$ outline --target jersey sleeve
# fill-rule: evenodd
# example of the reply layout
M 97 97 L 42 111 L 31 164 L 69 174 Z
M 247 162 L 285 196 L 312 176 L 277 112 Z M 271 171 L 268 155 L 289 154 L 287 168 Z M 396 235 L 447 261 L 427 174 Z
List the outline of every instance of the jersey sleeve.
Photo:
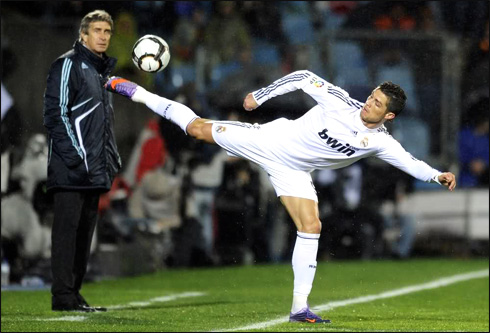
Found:
M 351 98 L 347 92 L 340 88 L 335 86 L 312 72 L 305 70 L 294 72 L 275 81 L 270 85 L 253 92 L 252 94 L 256 102 L 260 105 L 272 98 L 278 96 L 300 89 L 313 98 L 323 109 L 327 110 L 338 111 L 346 108 L 361 108 L 363 104 L 356 100 Z
M 65 163 L 69 167 L 75 167 L 83 161 L 83 154 L 75 135 L 73 127 L 70 121 L 71 109 L 75 91 L 74 83 L 72 81 L 73 71 L 71 70 L 72 66 L 72 62 L 69 58 L 62 59 L 60 58 L 54 62 L 48 75 L 46 88 L 44 96 L 44 124 L 54 147 Z
M 440 184 L 438 177 L 442 172 L 433 168 L 423 161 L 419 160 L 414 157 L 401 146 L 401 144 L 388 134 L 384 146 L 374 155 L 381 159 L 399 169 L 422 181 L 436 183 Z

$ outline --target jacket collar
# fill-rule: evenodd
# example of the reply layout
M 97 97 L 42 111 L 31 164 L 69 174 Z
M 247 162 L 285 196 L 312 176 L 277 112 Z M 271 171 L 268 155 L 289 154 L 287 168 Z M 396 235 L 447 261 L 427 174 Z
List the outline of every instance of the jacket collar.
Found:
M 114 68 L 116 64 L 117 60 L 116 58 L 110 57 L 104 53 L 102 58 L 96 55 L 84 46 L 78 41 L 75 41 L 74 46 L 75 53 L 79 54 L 83 60 L 87 61 L 96 69 L 98 73 L 102 74 L 103 76 L 107 76 Z

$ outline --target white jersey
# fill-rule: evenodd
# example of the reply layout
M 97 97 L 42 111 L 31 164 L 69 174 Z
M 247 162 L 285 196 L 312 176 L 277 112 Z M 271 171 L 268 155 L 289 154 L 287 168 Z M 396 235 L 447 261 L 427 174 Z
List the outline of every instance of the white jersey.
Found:
M 292 168 L 310 172 L 315 169 L 326 168 L 336 169 L 347 166 L 363 158 L 371 156 L 377 157 L 423 181 L 429 182 L 436 179 L 441 172 L 432 168 L 422 161 L 416 159 L 403 148 L 388 132 L 384 126 L 374 129 L 367 128 L 362 122 L 360 115 L 361 110 L 364 104 L 350 97 L 347 92 L 308 71 L 297 71 L 286 76 L 259 90 L 253 92 L 253 97 L 259 105 L 274 97 L 300 89 L 312 97 L 318 104 L 297 120 L 280 120 L 280 125 L 276 126 L 277 131 L 271 130 L 266 147 L 284 163 Z M 273 122 L 265 125 L 275 126 Z
M 345 167 L 363 158 L 372 156 L 377 157 L 402 170 L 416 178 L 426 182 L 438 182 L 437 177 L 442 173 L 412 156 L 389 134 L 384 126 L 374 129 L 367 128 L 362 122 L 360 113 L 364 104 L 350 97 L 348 93 L 308 71 L 296 71 L 274 82 L 268 86 L 252 93 L 254 98 L 259 105 L 274 97 L 300 89 L 315 99 L 318 104 L 296 120 L 281 118 L 262 125 L 236 122 L 219 121 L 213 122 L 213 139 L 231 155 L 245 158 L 261 166 L 268 174 L 278 196 L 287 195 L 307 198 L 318 201 L 310 174 L 315 169 L 335 169 Z

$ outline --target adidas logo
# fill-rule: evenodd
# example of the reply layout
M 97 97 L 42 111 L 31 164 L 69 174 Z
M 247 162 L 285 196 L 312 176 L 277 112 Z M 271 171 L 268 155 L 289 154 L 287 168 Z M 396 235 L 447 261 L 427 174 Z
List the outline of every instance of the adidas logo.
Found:
M 83 62 L 82 61 L 81 67 L 82 69 L 86 69 L 89 67 Z

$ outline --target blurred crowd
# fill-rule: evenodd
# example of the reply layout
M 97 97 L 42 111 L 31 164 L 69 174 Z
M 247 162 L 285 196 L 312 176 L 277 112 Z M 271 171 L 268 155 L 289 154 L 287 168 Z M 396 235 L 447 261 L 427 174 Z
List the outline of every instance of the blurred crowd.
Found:
M 114 74 L 133 80 L 157 93 L 185 104 L 203 117 L 263 123 L 280 116 L 296 118 L 312 107 L 312 101 L 297 93 L 268 103 L 255 113 L 242 113 L 241 106 L 245 95 L 294 70 L 309 69 L 344 89 L 363 102 L 374 86 L 385 80 L 392 80 L 404 88 L 409 98 L 405 112 L 388 129 L 415 156 L 425 160 L 440 149 L 441 67 L 430 58 L 437 53 L 429 42 L 392 41 L 388 44 L 368 39 L 360 41 L 344 39 L 329 44 L 331 48 L 315 45 L 319 37 L 348 29 L 356 29 L 373 33 L 394 32 L 433 34 L 444 32 L 454 34 L 462 41 L 461 120 L 458 136 L 459 186 L 469 188 L 488 187 L 489 144 L 488 140 L 489 108 L 488 63 L 489 1 L 462 1 L 448 2 L 428 1 L 404 2 L 346 1 L 138 1 L 96 2 L 80 1 L 23 3 L 10 1 L 2 4 L 2 14 L 15 12 L 49 24 L 59 18 L 76 22 L 88 12 L 101 7 L 113 15 L 116 30 L 108 53 L 119 59 Z M 94 274 L 128 274 L 162 268 L 253 263 L 289 260 L 291 239 L 295 237 L 294 226 L 277 199 L 264 171 L 244 161 L 231 158 L 217 147 L 203 144 L 189 138 L 174 125 L 155 116 L 141 130 L 121 173 L 110 191 L 103 196 L 99 209 L 100 220 L 93 248 L 94 258 L 90 271 Z M 313 178 L 319 194 L 321 219 L 324 226 L 319 258 L 409 258 L 414 239 L 414 217 L 400 213 L 399 204 L 417 187 L 412 179 L 392 167 L 368 160 L 340 171 L 317 171 Z M 31 134 L 26 138 L 20 137 L 23 122 L 7 87 L 2 84 L 2 259 L 10 262 L 12 282 L 20 282 L 27 276 L 40 276 L 49 281 L 49 233 L 52 216 L 51 199 L 43 189 L 46 176 L 47 143 L 44 134 Z M 133 65 L 130 51 L 135 41 L 144 34 L 156 34 L 167 40 L 171 49 L 170 67 L 155 75 L 144 74 Z M 130 267 L 120 265 L 112 270 L 99 264 L 111 250 L 109 245 L 129 249 L 124 260 L 143 251 Z M 20 65 L 2 39 L 2 82 Z M 324 58 L 330 59 L 331 68 L 326 68 Z M 383 173 L 383 183 L 373 178 Z

